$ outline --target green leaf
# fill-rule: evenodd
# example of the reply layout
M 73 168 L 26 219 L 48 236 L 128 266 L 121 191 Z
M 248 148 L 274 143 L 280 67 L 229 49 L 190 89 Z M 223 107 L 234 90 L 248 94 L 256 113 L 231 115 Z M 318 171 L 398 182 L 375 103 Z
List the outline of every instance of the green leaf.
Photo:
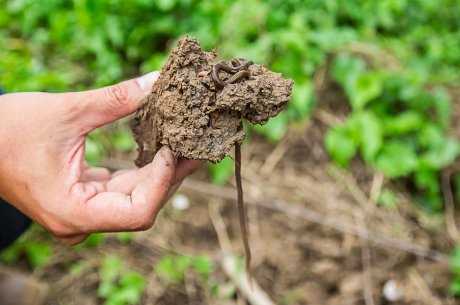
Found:
M 445 167 L 454 162 L 460 153 L 460 143 L 456 139 L 448 138 L 443 141 L 442 145 L 439 145 L 430 149 L 420 157 L 420 167 L 423 168 L 437 169 L 441 169 Z
M 93 248 L 98 246 L 105 242 L 105 235 L 102 233 L 92 233 L 94 234 L 90 234 L 87 238 L 82 244 L 78 245 L 78 247 L 82 247 Z
M 123 304 L 138 304 L 140 301 L 144 290 L 146 285 L 146 280 L 140 273 L 130 271 L 123 275 L 120 280 L 120 285 L 116 292 L 109 297 L 115 299 Z
M 448 128 L 451 121 L 451 117 L 452 111 L 450 96 L 448 95 L 446 91 L 440 88 L 438 88 L 433 92 L 435 110 L 436 112 L 436 116 L 437 120 L 441 126 L 445 129 L 447 129 Z
M 374 158 L 380 149 L 382 145 L 383 138 L 382 134 L 382 130 L 380 121 L 377 116 L 370 112 L 364 111 L 354 116 L 353 119 L 357 121 L 356 123 L 358 124 L 356 132 L 359 132 L 359 137 L 361 152 L 363 156 L 365 161 L 370 162 L 374 160 Z
M 460 296 L 460 276 L 457 277 L 456 276 L 450 284 L 449 289 L 449 293 L 454 296 Z
M 432 123 L 426 123 L 422 127 L 417 134 L 417 141 L 422 148 L 436 149 L 434 148 L 441 146 L 445 142 L 445 138 L 444 133 L 442 129 L 439 125 Z
M 209 257 L 205 256 L 197 256 L 193 258 L 192 262 L 192 266 L 195 271 L 201 275 L 206 278 L 212 273 L 214 266 L 212 261 Z
M 173 283 L 179 283 L 183 281 L 185 271 L 191 266 L 192 262 L 192 258 L 187 256 L 183 256 L 177 255 L 179 256 L 166 256 L 161 259 L 156 265 L 154 270 L 157 275 L 161 278 Z
M 163 11 L 167 11 L 171 10 L 174 6 L 176 2 L 176 0 L 157 0 L 157 6 Z
M 101 269 L 100 271 L 100 275 L 103 280 L 112 280 L 116 278 L 118 273 L 122 270 L 122 263 L 121 259 L 115 256 L 111 255 L 106 257 L 105 257 L 102 263 Z
M 98 296 L 105 299 L 104 305 L 134 305 L 139 303 L 146 285 L 145 278 L 139 273 L 131 271 L 126 271 L 122 264 L 121 260 L 117 257 L 113 256 L 107 256 L 103 261 L 99 272 L 100 282 L 98 289 Z
M 344 126 L 337 126 L 332 128 L 327 132 L 325 140 L 325 145 L 328 152 L 333 160 L 337 163 L 342 166 L 347 166 L 350 161 L 355 155 L 358 147 L 355 141 L 348 132 Z
M 106 256 L 102 262 L 102 265 L 99 271 L 100 280 L 101 280 L 100 284 L 98 288 L 98 296 L 106 298 L 110 296 L 116 288 L 116 281 L 123 267 L 121 261 L 118 257 L 114 256 Z
M 266 137 L 270 142 L 275 143 L 281 140 L 287 131 L 288 127 L 288 118 L 285 113 L 280 113 L 279 115 L 269 120 L 266 124 L 262 125 L 256 125 L 252 126 L 255 131 L 260 134 Z
M 438 172 L 434 170 L 426 169 L 422 170 L 417 170 L 415 173 L 414 180 L 415 184 L 418 189 L 423 191 L 428 194 L 437 195 L 438 195 L 440 191 L 439 176 Z
M 383 86 L 380 74 L 375 72 L 367 72 L 360 74 L 349 83 L 345 90 L 350 99 L 352 107 L 356 110 L 363 109 L 367 103 L 379 96 L 382 92 Z
M 346 54 L 340 54 L 334 61 L 332 67 L 332 74 L 335 80 L 345 88 L 346 90 L 354 80 L 360 73 L 364 72 L 366 67 L 364 62 L 362 59 L 350 56 Z
M 418 159 L 416 154 L 413 148 L 403 142 L 395 141 L 390 141 L 384 145 L 381 151 L 378 155 L 375 164 L 376 168 L 383 172 L 387 177 L 391 178 L 395 178 L 409 175 L 411 173 L 417 168 L 418 163 Z
M 295 119 L 305 119 L 310 113 L 313 107 L 314 101 L 313 87 L 311 83 L 307 81 L 307 83 L 298 84 L 298 83 L 294 86 L 292 95 L 292 99 L 289 104 L 289 110 L 293 110 Z M 278 135 L 274 138 L 280 138 Z
M 122 276 L 120 282 L 121 285 L 124 286 L 134 288 L 137 290 L 142 290 L 145 285 L 145 278 L 140 274 L 136 272 L 128 272 Z
M 127 244 L 131 242 L 134 238 L 134 233 L 132 232 L 121 232 L 116 234 L 118 240 L 122 243 Z
M 451 252 L 449 263 L 450 269 L 455 275 L 460 276 L 460 246 L 456 246 L 452 253 Z
M 355 110 L 363 109 L 366 104 L 380 95 L 383 90 L 383 79 L 382 74 L 375 71 L 366 71 L 365 63 L 360 59 L 351 57 L 347 55 L 340 55 L 334 62 L 332 69 L 332 74 L 334 77 L 342 86 L 349 99 L 352 106 Z
M 17 262 L 19 259 L 24 250 L 24 244 L 25 243 L 20 240 L 18 240 L 15 242 L 7 248 L 0 252 L 0 261 L 1 261 L 7 264 L 11 264 Z
M 88 162 L 89 163 L 93 165 L 98 163 L 99 162 L 100 162 L 103 157 L 104 153 L 104 149 L 102 145 L 89 137 L 86 138 L 85 147 L 85 158 Z
M 233 176 L 234 166 L 234 161 L 229 157 L 225 157 L 223 160 L 216 164 L 209 164 L 208 167 L 211 178 L 212 183 L 219 185 L 223 185 L 224 184 Z
M 152 55 L 143 63 L 141 67 L 141 72 L 146 73 L 157 70 L 160 70 L 166 61 L 167 57 L 165 54 L 161 53 L 157 53 Z
M 28 261 L 33 268 L 37 268 L 42 267 L 47 264 L 51 257 L 53 253 L 51 246 L 47 243 L 41 242 L 36 242 L 28 241 L 24 246 L 24 248 Z
M 119 151 L 126 152 L 132 151 L 135 147 L 135 142 L 131 134 L 128 130 L 121 130 L 112 134 L 111 140 L 113 145 L 115 149 Z
M 383 127 L 385 135 L 390 135 L 392 136 L 405 134 L 411 132 L 419 131 L 425 122 L 426 119 L 418 112 L 414 111 L 406 111 L 394 116 L 385 117 L 384 121 L 384 127 Z

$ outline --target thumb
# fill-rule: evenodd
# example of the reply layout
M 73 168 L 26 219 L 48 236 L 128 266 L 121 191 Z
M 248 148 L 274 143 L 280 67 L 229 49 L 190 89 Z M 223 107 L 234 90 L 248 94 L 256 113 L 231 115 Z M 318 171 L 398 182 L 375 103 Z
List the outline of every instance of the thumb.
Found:
M 81 116 L 81 123 L 90 130 L 112 122 L 128 115 L 137 110 L 142 104 L 143 98 L 147 96 L 151 91 L 152 86 L 159 76 L 159 72 L 155 71 L 144 75 L 138 78 L 129 80 L 113 85 L 98 89 L 75 93 L 75 101 L 80 104 L 84 104 L 85 115 Z

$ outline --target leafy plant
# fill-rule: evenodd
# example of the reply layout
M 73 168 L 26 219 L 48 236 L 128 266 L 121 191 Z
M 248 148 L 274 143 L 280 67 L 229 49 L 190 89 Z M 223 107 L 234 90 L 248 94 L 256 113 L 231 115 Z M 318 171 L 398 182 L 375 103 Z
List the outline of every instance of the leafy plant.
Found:
M 104 305 L 119 305 L 138 304 L 140 301 L 146 285 L 145 278 L 140 274 L 136 272 L 128 270 L 124 267 L 122 261 L 118 258 L 114 256 L 108 256 L 102 261 L 102 265 L 99 271 L 100 283 L 98 289 L 98 296 L 104 299 Z
M 154 269 L 156 274 L 161 278 L 167 281 L 175 284 L 183 282 L 185 273 L 189 271 L 193 271 L 197 273 L 203 280 L 207 280 L 211 274 L 214 268 L 213 263 L 208 257 L 204 256 L 195 256 L 173 255 L 167 255 L 162 258 L 156 265 Z
M 30 240 L 27 235 L 18 240 L 13 244 L 6 249 L 0 252 L 0 261 L 9 264 L 13 264 L 17 262 L 24 256 L 29 264 L 33 269 L 40 268 L 44 266 L 48 263 L 51 258 L 53 254 L 53 250 L 51 244 L 46 241 Z
M 266 125 L 253 129 L 273 141 L 277 141 L 284 135 L 290 122 L 307 119 L 315 102 L 312 77 L 325 62 L 329 54 L 355 46 L 372 55 L 380 55 L 384 50 L 402 61 L 412 77 L 422 81 L 451 81 L 459 78 L 460 56 L 455 50 L 460 46 L 460 30 L 457 25 L 460 15 L 460 3 L 454 0 L 380 1 L 352 0 L 348 1 L 248 0 L 197 1 L 193 0 L 148 1 L 78 0 L 72 2 L 57 0 L 40 3 L 30 0 L 0 0 L 0 40 L 4 47 L 0 52 L 0 82 L 8 91 L 23 90 L 39 90 L 52 91 L 75 90 L 110 84 L 126 78 L 160 68 L 164 62 L 168 51 L 178 37 L 187 33 L 198 37 L 207 49 L 218 46 L 221 53 L 228 57 L 243 56 L 265 64 L 295 80 L 293 98 L 286 112 Z M 362 61 L 346 57 L 336 65 L 334 73 L 347 91 L 354 110 L 363 109 L 373 99 L 381 95 L 388 80 L 384 71 L 368 70 Z M 130 151 L 135 147 L 129 132 L 116 130 L 109 140 L 97 135 L 91 136 L 86 145 L 88 162 L 95 164 L 113 150 Z M 343 139 L 340 133 L 334 136 L 346 147 L 342 162 L 346 162 L 354 147 Z M 400 90 L 402 95 L 418 94 L 419 87 L 409 86 Z M 393 125 L 385 123 L 388 118 L 380 118 L 384 126 Z M 402 124 L 408 123 L 403 116 Z M 442 112 L 448 114 L 447 107 Z
M 405 74 L 400 71 L 391 71 L 368 67 L 361 58 L 342 53 L 333 60 L 331 71 L 332 76 L 344 90 L 352 109 L 350 114 L 345 122 L 330 129 L 325 140 L 325 145 L 333 160 L 342 166 L 347 166 L 355 156 L 360 155 L 365 162 L 391 179 L 404 179 L 415 186 L 420 203 L 431 211 L 441 210 L 440 173 L 443 168 L 453 163 L 460 153 L 460 144 L 457 139 L 448 136 L 447 129 L 450 123 L 450 101 L 447 95 L 439 89 L 431 91 L 424 89 L 424 82 L 414 79 L 411 74 Z
M 93 233 L 88 236 L 85 241 L 76 246 L 78 248 L 94 248 L 99 246 L 104 243 L 106 238 L 105 234 L 101 233 Z

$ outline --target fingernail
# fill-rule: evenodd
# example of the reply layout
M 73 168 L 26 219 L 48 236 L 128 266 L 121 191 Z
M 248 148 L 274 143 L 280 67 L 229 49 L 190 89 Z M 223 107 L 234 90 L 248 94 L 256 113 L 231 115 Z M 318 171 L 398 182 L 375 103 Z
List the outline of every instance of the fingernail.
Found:
M 142 91 L 143 91 L 147 94 L 151 92 L 152 87 L 154 83 L 158 78 L 160 74 L 158 71 L 154 71 L 146 74 L 136 79 L 137 84 L 138 84 Z

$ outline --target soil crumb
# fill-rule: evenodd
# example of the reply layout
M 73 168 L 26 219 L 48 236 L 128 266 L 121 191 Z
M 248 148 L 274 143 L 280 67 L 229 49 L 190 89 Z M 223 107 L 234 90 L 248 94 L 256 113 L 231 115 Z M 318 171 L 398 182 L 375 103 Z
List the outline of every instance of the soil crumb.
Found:
M 166 145 L 180 158 L 207 160 L 213 162 L 218 162 L 230 153 L 235 144 L 243 141 L 245 135 L 242 125 L 242 117 L 252 123 L 262 124 L 282 111 L 290 98 L 293 84 L 292 80 L 286 79 L 262 66 L 242 59 L 223 61 L 218 60 L 216 51 L 208 52 L 203 51 L 197 40 L 190 37 L 183 37 L 172 51 L 158 79 L 153 86 L 151 94 L 147 96 L 143 106 L 137 111 L 131 125 L 138 147 L 139 155 L 135 162 L 137 166 L 143 166 L 151 162 L 155 154 L 161 146 Z M 236 71 L 237 65 L 244 66 L 244 71 Z

